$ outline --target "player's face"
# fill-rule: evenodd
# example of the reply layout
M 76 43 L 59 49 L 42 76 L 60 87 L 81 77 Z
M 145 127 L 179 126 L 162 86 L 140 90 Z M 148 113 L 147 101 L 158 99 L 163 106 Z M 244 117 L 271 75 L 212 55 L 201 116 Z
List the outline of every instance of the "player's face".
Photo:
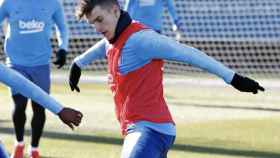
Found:
M 120 15 L 120 11 L 118 7 L 119 6 L 114 5 L 111 7 L 105 7 L 97 6 L 94 8 L 93 9 L 91 13 L 85 16 L 87 17 L 88 23 L 92 24 L 96 29 L 96 31 L 104 35 L 107 40 L 109 40 L 113 38 L 114 36 L 118 20 Z

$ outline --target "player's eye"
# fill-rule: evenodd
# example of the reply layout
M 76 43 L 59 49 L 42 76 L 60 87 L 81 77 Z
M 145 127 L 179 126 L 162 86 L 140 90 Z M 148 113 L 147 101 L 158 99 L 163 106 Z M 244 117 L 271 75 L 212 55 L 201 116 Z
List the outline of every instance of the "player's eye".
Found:
M 96 22 L 101 23 L 103 21 L 103 17 L 98 17 L 96 20 Z

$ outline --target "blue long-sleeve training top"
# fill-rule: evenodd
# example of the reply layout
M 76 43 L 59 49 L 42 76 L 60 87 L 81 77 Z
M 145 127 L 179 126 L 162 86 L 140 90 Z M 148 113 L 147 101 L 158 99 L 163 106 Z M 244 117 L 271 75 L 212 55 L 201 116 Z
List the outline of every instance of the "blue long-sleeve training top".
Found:
M 124 10 L 128 12 L 132 18 L 133 19 L 139 21 L 147 26 L 148 26 L 155 30 L 160 31 L 162 26 L 164 8 L 165 4 L 171 16 L 171 18 L 174 24 L 177 19 L 178 21 L 178 17 L 175 9 L 173 0 L 126 0 L 125 3 Z
M 122 76 L 130 72 L 140 68 L 154 59 L 163 59 L 177 61 L 186 63 L 202 69 L 214 74 L 222 78 L 226 83 L 230 83 L 234 75 L 234 71 L 226 67 L 219 62 L 208 56 L 204 53 L 199 50 L 189 46 L 181 44 L 165 36 L 161 35 L 150 29 L 146 29 L 135 33 L 131 35 L 122 49 L 118 68 Z M 110 45 L 106 39 L 103 39 L 89 49 L 83 54 L 75 58 L 74 62 L 80 67 L 82 68 L 89 64 L 93 61 L 97 59 L 101 59 L 105 57 L 106 52 Z M 176 131 L 175 126 L 171 123 L 166 123 L 160 124 L 147 121 L 140 121 L 135 123 L 136 127 L 150 128 L 162 133 L 169 135 L 176 135 Z
M 56 26 L 56 33 L 58 41 L 59 48 L 67 50 L 68 46 L 68 30 L 64 18 L 64 14 L 62 6 L 58 0 L 1 0 L 0 13 L 0 23 L 2 23 L 4 19 L 7 19 L 8 27 L 7 32 L 5 38 L 5 42 L 4 49 L 7 56 L 7 63 L 12 65 L 33 66 L 44 65 L 49 64 L 52 51 L 51 43 L 50 39 L 52 35 L 53 26 Z
M 162 59 L 176 61 L 185 63 L 202 69 L 206 71 L 216 75 L 223 79 L 226 83 L 230 83 L 233 77 L 235 72 L 213 58 L 207 55 L 203 52 L 195 48 L 179 43 L 168 37 L 161 35 L 156 32 L 152 30 L 147 29 L 135 33 L 131 36 L 129 38 L 123 48 L 120 59 L 119 70 L 122 75 L 124 75 L 141 67 L 148 63 L 154 59 Z M 97 43 L 89 49 L 83 54 L 75 58 L 74 62 L 80 67 L 82 68 L 89 64 L 95 60 L 105 58 L 107 49 L 109 48 L 109 43 L 105 38 Z
M 27 97 L 30 98 L 38 103 L 45 108 L 49 110 L 55 114 L 58 114 L 63 108 L 63 106 L 41 89 L 30 81 L 23 77 L 22 75 L 15 71 L 11 69 L 6 67 L 2 64 L 0 62 L 0 81 L 11 88 L 15 89 L 16 90 L 22 94 L 22 95 Z

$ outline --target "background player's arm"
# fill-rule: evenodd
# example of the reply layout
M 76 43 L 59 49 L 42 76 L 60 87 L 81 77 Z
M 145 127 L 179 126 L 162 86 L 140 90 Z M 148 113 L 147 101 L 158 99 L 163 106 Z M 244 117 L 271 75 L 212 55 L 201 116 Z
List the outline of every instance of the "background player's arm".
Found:
M 7 21 L 3 22 L 4 20 L 8 15 L 8 13 L 6 7 L 6 2 L 7 1 L 3 0 L 0 2 L 0 23 L 2 27 L 4 33 L 6 36 L 7 28 Z
M 7 7 L 7 3 L 6 0 L 1 0 L 0 3 L 0 23 L 2 23 L 2 22 L 8 15 Z
M 182 24 L 183 26 L 181 19 L 176 12 L 175 4 L 174 4 L 173 0 L 166 0 L 168 10 L 171 16 L 172 21 L 175 25 L 176 27 L 176 31 L 178 28 L 181 32 L 182 30 L 182 26 L 183 28 Z
M 56 37 L 57 35 L 59 49 L 63 49 L 67 51 L 68 50 L 69 40 L 69 33 L 68 28 L 66 23 L 65 18 L 64 12 L 61 4 L 59 3 L 57 3 L 57 8 L 53 16 L 55 24 L 56 24 Z
M 57 4 L 57 8 L 53 16 L 54 21 L 56 25 L 56 34 L 57 36 L 59 49 L 56 53 L 56 61 L 53 63 L 58 66 L 57 67 L 57 68 L 61 68 L 66 62 L 66 58 L 69 42 L 69 35 L 68 28 L 65 22 L 65 19 L 63 10 L 62 6 L 58 1 Z

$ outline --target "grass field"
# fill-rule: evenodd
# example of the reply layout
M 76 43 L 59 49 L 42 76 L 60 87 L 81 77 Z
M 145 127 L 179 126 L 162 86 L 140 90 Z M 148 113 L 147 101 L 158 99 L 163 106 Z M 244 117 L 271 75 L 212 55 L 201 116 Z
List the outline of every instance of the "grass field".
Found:
M 240 93 L 232 88 L 223 86 L 212 87 L 191 85 L 167 85 L 165 90 L 167 101 L 177 124 L 177 136 L 175 144 L 169 154 L 169 158 L 188 158 L 186 157 L 198 158 L 280 158 L 280 104 L 279 89 L 268 88 L 265 93 L 261 93 L 256 95 Z M 64 104 L 81 110 L 84 114 L 84 119 L 82 125 L 74 131 L 72 131 L 62 124 L 56 116 L 48 112 L 48 118 L 40 148 L 43 158 L 118 158 L 120 154 L 122 142 L 122 138 L 120 134 L 118 122 L 115 120 L 113 103 L 110 92 L 105 84 L 81 84 L 81 94 L 71 92 L 65 83 L 53 85 L 52 91 L 52 95 Z M 11 152 L 14 139 L 12 124 L 10 117 L 12 108 L 8 90 L 0 85 L 0 135 L 8 151 Z M 28 108 L 28 121 L 27 121 L 25 142 L 27 146 L 29 145 L 31 108 Z

